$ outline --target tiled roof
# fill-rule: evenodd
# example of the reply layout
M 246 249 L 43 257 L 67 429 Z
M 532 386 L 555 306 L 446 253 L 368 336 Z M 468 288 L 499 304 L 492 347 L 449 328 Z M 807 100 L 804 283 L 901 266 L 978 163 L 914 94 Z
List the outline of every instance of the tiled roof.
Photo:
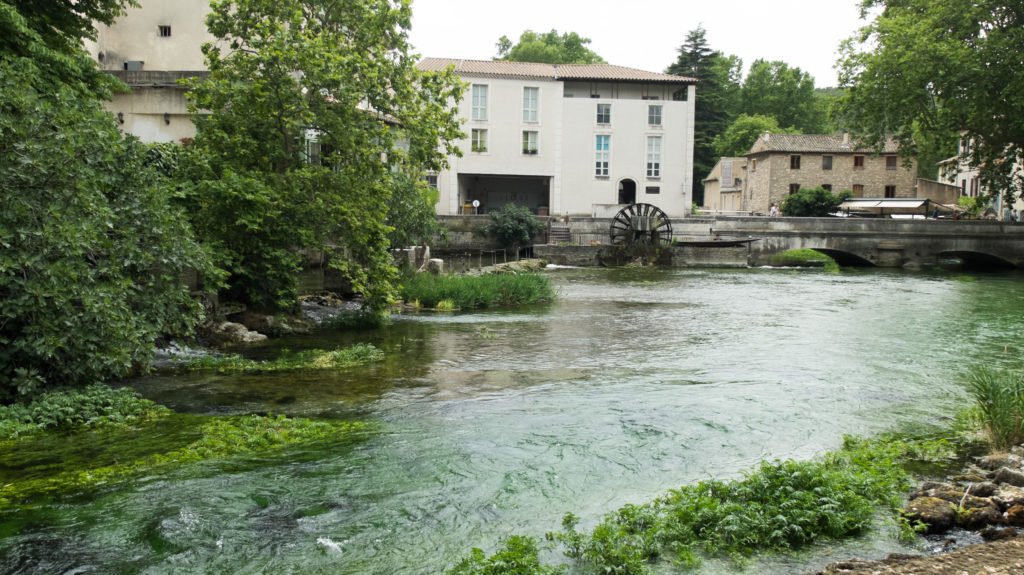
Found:
M 840 134 L 832 135 L 825 135 L 811 134 L 807 135 L 787 134 L 766 134 L 761 135 L 751 148 L 749 154 L 772 152 L 836 153 L 845 153 L 858 152 L 871 153 L 876 151 L 869 146 L 858 145 L 858 142 L 847 135 Z M 898 152 L 897 142 L 889 138 L 880 152 L 889 154 Z
M 469 60 L 438 58 L 426 58 L 417 64 L 418 68 L 425 71 L 439 71 L 451 66 L 461 75 L 523 79 L 614 81 L 684 84 L 690 84 L 698 82 L 693 78 L 652 72 L 626 67 L 607 64 L 564 64 L 556 65 L 552 64 L 485 60 Z

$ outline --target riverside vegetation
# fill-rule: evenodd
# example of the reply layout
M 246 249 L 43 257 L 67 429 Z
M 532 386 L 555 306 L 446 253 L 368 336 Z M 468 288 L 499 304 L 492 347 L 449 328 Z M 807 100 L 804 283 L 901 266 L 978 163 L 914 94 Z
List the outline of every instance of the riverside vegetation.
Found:
M 570 513 L 565 516 L 561 531 L 547 534 L 548 541 L 560 544 L 564 555 L 576 561 L 576 573 L 648 574 L 653 560 L 671 561 L 683 568 L 696 567 L 704 556 L 729 556 L 739 561 L 755 551 L 786 551 L 798 549 L 815 541 L 855 535 L 876 524 L 881 510 L 895 522 L 901 537 L 911 538 L 932 527 L 899 510 L 912 481 L 907 465 L 955 459 L 957 453 L 956 443 L 966 443 L 979 434 L 986 439 L 990 450 L 1001 452 L 1024 443 L 1024 372 L 1003 369 L 974 368 L 965 376 L 974 405 L 960 414 L 958 428 L 944 434 L 950 437 L 915 439 L 890 435 L 874 439 L 845 438 L 842 448 L 814 461 L 786 461 L 764 462 L 742 479 L 726 482 L 711 480 L 675 489 L 649 503 L 625 506 L 608 514 L 589 533 L 576 530 L 581 519 Z M 478 548 L 447 572 L 451 575 L 548 575 L 569 572 L 566 565 L 551 566 L 540 564 L 538 541 L 529 537 L 513 536 L 491 557 Z
M 548 278 L 540 274 L 495 273 L 480 275 L 461 275 L 447 274 L 437 275 L 422 273 L 405 278 L 401 292 L 403 300 L 407 303 L 428 308 L 442 309 L 484 309 L 546 303 L 554 301 L 555 293 Z

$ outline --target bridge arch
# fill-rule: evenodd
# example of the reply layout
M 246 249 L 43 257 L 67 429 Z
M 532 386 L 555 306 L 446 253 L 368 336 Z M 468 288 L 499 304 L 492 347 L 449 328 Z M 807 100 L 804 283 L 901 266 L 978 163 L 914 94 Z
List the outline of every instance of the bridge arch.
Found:
M 1013 269 L 1018 267 L 1015 263 L 1000 256 L 988 253 L 972 251 L 958 251 L 947 251 L 939 252 L 935 255 L 941 263 L 943 260 L 957 262 L 965 267 L 980 268 L 992 268 Z
M 841 250 L 826 248 L 809 248 L 830 257 L 841 267 L 875 267 L 875 263 L 854 253 Z

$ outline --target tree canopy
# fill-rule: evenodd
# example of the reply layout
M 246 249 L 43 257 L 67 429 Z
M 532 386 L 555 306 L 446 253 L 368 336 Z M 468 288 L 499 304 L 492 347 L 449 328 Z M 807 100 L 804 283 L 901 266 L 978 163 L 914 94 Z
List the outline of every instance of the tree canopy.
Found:
M 800 132 L 792 128 L 781 128 L 777 120 L 771 116 L 742 114 L 721 134 L 715 138 L 715 149 L 718 156 L 723 157 L 730 157 L 745 156 L 761 134 L 768 132 L 774 134 L 792 134 Z
M 1020 54 L 1024 52 L 1024 14 L 1019 3 L 1002 0 L 950 0 L 942 3 L 928 0 L 862 0 L 862 17 L 874 9 L 881 9 L 856 37 L 844 43 L 840 72 L 840 83 L 848 88 L 840 109 L 845 121 L 864 140 L 879 146 L 890 134 L 898 140 L 903 154 L 914 155 L 925 145 L 936 146 L 960 133 L 971 144 L 964 159 L 979 169 L 983 185 L 1011 200 L 1021 192 L 1021 180 L 1013 174 L 1013 165 L 1024 157 L 1024 84 Z
M 497 43 L 498 54 L 495 59 L 509 61 L 557 64 L 594 64 L 606 62 L 603 58 L 587 47 L 592 40 L 579 36 L 575 31 L 559 34 L 557 30 L 553 29 L 545 33 L 537 33 L 531 30 L 526 30 L 521 34 L 518 42 L 513 44 L 507 36 L 502 36 Z
M 706 38 L 706 31 L 701 25 L 688 33 L 683 44 L 678 50 L 677 60 L 667 69 L 667 73 L 696 78 L 698 82 L 694 127 L 693 201 L 699 205 L 703 203 L 703 187 L 701 182 L 718 161 L 714 141 L 731 123 L 739 96 L 739 81 L 743 64 L 736 56 L 727 56 L 711 49 Z
M 147 165 L 145 146 L 119 132 L 113 116 L 104 110 L 97 96 L 108 83 L 82 50 L 79 35 L 91 33 L 89 17 L 110 18 L 124 5 L 120 2 L 0 3 L 0 27 L 16 36 L 0 35 L 0 199 L 0 402 L 35 393 L 46 387 L 82 385 L 125 376 L 149 362 L 158 335 L 187 335 L 202 314 L 181 278 L 186 270 L 205 271 L 207 258 L 192 237 L 184 215 L 172 205 L 158 175 Z M 24 45 L 12 46 L 12 40 L 25 41 Z
M 824 133 L 827 127 L 827 115 L 825 103 L 815 91 L 814 80 L 809 74 L 780 61 L 768 61 L 759 59 L 753 63 L 743 83 L 741 103 L 739 111 L 744 114 L 770 116 L 775 118 L 780 126 L 793 128 L 803 133 Z
M 845 191 L 835 194 L 822 188 L 802 188 L 795 193 L 788 195 L 783 201 L 780 207 L 783 215 L 790 217 L 825 217 L 837 212 L 841 204 L 853 194 L 849 191 Z
M 192 149 L 191 182 L 187 195 L 195 227 L 203 240 L 216 248 L 228 274 L 228 295 L 263 310 L 286 308 L 294 304 L 302 251 L 328 253 L 330 264 L 339 270 L 372 309 L 382 309 L 394 295 L 395 271 L 388 252 L 390 228 L 386 219 L 396 169 L 416 178 L 426 170 L 442 169 L 448 154 L 458 153 L 453 142 L 461 136 L 453 103 L 461 99 L 462 87 L 452 72 L 419 73 L 406 38 L 412 14 L 409 1 L 369 0 L 357 3 L 338 3 L 331 0 L 214 0 L 207 23 L 212 34 L 223 41 L 202 47 L 210 72 L 209 79 L 193 81 L 189 107 L 197 114 L 197 135 Z

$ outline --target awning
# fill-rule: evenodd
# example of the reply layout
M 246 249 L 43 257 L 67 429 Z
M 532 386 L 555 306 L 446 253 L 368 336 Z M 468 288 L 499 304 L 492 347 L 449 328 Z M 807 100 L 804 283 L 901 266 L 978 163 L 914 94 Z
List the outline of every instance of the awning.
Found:
M 897 209 L 917 209 L 929 203 L 928 199 L 885 200 L 881 199 L 868 199 L 864 200 L 856 199 L 852 199 L 843 202 L 840 206 L 841 209 L 872 209 L 876 208 Z

